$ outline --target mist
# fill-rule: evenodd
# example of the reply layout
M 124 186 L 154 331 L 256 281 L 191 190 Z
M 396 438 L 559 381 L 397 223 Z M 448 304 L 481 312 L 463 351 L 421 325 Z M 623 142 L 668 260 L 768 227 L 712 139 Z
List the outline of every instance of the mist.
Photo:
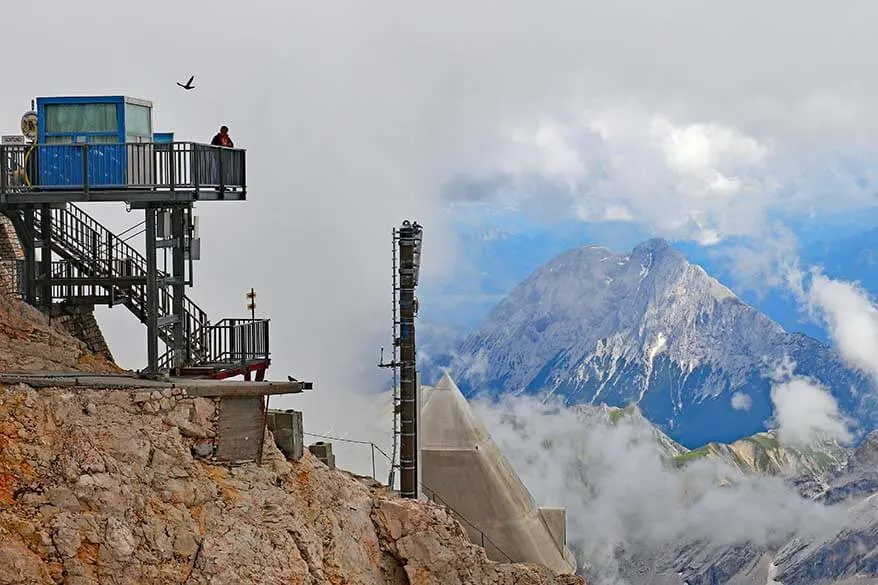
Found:
M 650 425 L 639 416 L 625 416 L 612 425 L 605 411 L 597 407 L 572 408 L 526 396 L 508 397 L 496 403 L 478 400 L 473 407 L 540 506 L 562 506 L 567 509 L 568 539 L 582 567 L 587 567 L 589 574 L 599 575 L 601 585 L 625 583 L 620 574 L 620 555 L 660 551 L 663 547 L 705 541 L 716 547 L 752 543 L 758 546 L 778 547 L 794 534 L 804 537 L 832 533 L 850 520 L 844 507 L 826 507 L 803 498 L 781 477 L 751 477 L 719 460 L 696 460 L 679 469 L 670 464 L 659 447 Z

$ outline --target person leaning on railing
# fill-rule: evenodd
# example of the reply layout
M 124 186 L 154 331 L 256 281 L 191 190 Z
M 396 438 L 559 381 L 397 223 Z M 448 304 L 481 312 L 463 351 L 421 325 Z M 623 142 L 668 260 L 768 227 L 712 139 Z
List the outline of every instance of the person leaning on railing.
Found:
M 228 127 L 223 124 L 220 129 L 219 133 L 214 136 L 211 142 L 211 145 L 224 147 L 233 148 L 234 146 L 233 142 L 228 133 Z

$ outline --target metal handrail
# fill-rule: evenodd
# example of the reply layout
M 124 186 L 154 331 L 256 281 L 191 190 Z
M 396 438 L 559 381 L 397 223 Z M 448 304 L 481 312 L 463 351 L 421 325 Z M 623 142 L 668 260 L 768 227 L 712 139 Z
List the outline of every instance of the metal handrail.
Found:
M 237 148 L 229 148 L 193 142 L 156 143 L 155 142 L 105 144 L 95 143 L 16 145 L 0 145 L 0 191 L 76 190 L 85 192 L 109 189 L 130 189 L 167 191 L 212 188 L 223 190 L 246 190 L 246 150 Z
M 237 363 L 244 364 L 251 361 L 267 360 L 270 356 L 269 343 L 269 319 L 240 319 L 226 318 L 205 327 L 203 335 L 207 338 L 208 355 L 207 360 L 219 363 Z

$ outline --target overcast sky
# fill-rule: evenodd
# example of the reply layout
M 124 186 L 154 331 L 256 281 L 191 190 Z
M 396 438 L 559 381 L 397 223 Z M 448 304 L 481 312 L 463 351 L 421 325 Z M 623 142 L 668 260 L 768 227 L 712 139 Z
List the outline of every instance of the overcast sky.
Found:
M 72 94 L 123 94 L 154 100 L 154 130 L 174 130 L 178 140 L 208 140 L 224 122 L 237 145 L 248 149 L 248 202 L 200 204 L 202 251 L 191 296 L 215 319 L 244 314 L 244 291 L 256 287 L 259 314 L 272 317 L 273 377 L 291 375 L 317 381 L 323 401 L 374 373 L 378 344 L 390 342 L 390 229 L 406 218 L 418 219 L 425 227 L 423 280 L 448 277 L 458 256 L 448 228 L 454 213 L 462 213 L 445 187 L 454 178 L 497 178 L 503 189 L 483 196 L 536 211 L 593 220 L 625 218 L 644 223 L 656 234 L 711 243 L 737 233 L 759 238 L 769 231 L 765 219 L 776 213 L 822 213 L 831 206 L 853 208 L 878 204 L 866 169 L 875 162 L 878 41 L 878 3 L 865 1 L 747 0 L 724 4 L 685 0 L 444 2 L 433 4 L 377 1 L 281 2 L 227 0 L 131 3 L 82 0 L 78 2 L 14 3 L 4 8 L 4 42 L 9 60 L 0 97 L 4 133 L 14 132 L 32 96 Z M 102 318 L 118 358 L 126 368 L 143 366 L 144 328 L 120 307 Z M 94 212 L 114 226 L 125 227 L 141 220 L 119 205 Z M 554 186 L 551 197 L 524 184 L 533 176 Z M 183 92 L 174 83 L 195 74 L 195 91 Z

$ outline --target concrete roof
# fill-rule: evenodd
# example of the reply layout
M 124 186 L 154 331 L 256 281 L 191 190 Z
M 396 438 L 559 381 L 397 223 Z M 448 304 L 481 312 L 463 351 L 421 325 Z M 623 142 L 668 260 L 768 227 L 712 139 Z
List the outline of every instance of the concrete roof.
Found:
M 465 398 L 447 372 L 446 372 L 426 399 L 422 412 L 422 419 L 426 421 L 423 425 L 420 441 L 422 449 L 441 450 L 462 450 L 477 449 L 479 445 L 490 440 L 490 436 L 469 406 Z
M 421 416 L 421 451 L 423 488 L 428 496 L 432 493 L 456 512 L 474 543 L 483 544 L 490 559 L 501 561 L 530 562 L 546 565 L 558 573 L 568 573 L 575 570 L 575 563 L 564 545 L 566 535 L 557 533 L 566 523 L 557 519 L 557 511 L 552 512 L 551 522 L 545 517 L 515 471 L 496 445 L 450 376 L 446 373 L 435 387 L 425 393 Z M 481 533 L 486 534 L 486 543 L 482 543 Z

